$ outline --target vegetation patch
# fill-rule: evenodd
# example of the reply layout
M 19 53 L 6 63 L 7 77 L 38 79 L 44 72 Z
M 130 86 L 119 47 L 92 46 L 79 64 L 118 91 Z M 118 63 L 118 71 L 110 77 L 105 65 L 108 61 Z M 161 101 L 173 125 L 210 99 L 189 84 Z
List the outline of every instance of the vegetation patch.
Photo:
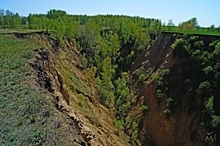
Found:
M 32 54 L 33 49 L 39 47 L 39 46 L 29 41 L 25 40 L 16 39 L 11 35 L 0 35 L 0 61 L 1 59 L 0 66 L 0 104 L 0 123 L 1 121 L 0 130 L 0 145 L 25 145 L 23 144 L 41 145 L 45 140 L 47 131 L 44 124 L 46 119 L 50 116 L 51 112 L 50 108 L 38 97 L 43 97 L 41 91 L 33 87 L 29 81 L 28 75 L 31 74 L 30 69 L 28 62 L 28 58 L 24 57 Z

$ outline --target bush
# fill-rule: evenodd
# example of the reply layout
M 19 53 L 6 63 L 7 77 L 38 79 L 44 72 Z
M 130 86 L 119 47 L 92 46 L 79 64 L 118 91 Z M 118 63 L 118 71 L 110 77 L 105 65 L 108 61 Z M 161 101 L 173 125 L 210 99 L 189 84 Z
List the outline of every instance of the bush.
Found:
M 134 130 L 134 131 L 131 136 L 131 144 L 132 146 L 136 146 L 137 145 L 136 142 L 138 135 L 138 130 Z
M 123 129 L 123 124 L 124 124 L 122 120 L 114 120 L 114 124 L 117 130 L 120 131 Z
M 217 127 L 219 126 L 220 122 L 220 116 L 218 116 L 214 115 L 213 117 L 212 115 L 212 127 L 216 128 Z
M 171 47 L 174 49 L 178 49 L 182 48 L 183 44 L 184 46 L 184 41 L 182 38 L 178 39 L 174 42 L 174 45 L 173 43 Z
M 161 89 L 157 89 L 156 92 L 157 99 L 158 97 L 159 99 L 163 97 L 164 96 L 162 90 Z
M 209 81 L 203 81 L 205 82 L 201 82 L 198 88 L 197 92 L 201 94 L 202 93 L 209 91 L 211 88 L 211 83 L 210 85 Z
M 214 97 L 213 96 L 209 98 L 205 103 L 206 111 L 210 114 L 214 114 L 213 103 Z
M 172 113 L 173 112 L 169 109 L 165 109 L 163 112 L 163 114 L 166 116 L 164 117 L 169 117 Z
M 160 79 L 161 79 L 159 75 L 156 74 L 152 76 L 153 81 L 156 82 L 160 81 Z
M 172 98 L 168 98 L 167 100 L 166 107 L 170 107 L 173 101 L 173 99 Z
M 79 94 L 78 93 L 77 98 L 80 102 L 85 103 L 86 102 L 85 98 L 83 94 Z
M 212 72 L 213 70 L 212 66 L 208 66 L 204 68 L 203 71 L 206 75 Z
M 147 111 L 148 110 L 148 106 L 144 105 L 142 105 L 140 109 L 140 110 L 144 111 L 145 109 Z
M 141 75 L 140 73 L 139 80 L 143 82 L 143 80 L 144 82 L 146 78 L 145 74 L 142 73 Z

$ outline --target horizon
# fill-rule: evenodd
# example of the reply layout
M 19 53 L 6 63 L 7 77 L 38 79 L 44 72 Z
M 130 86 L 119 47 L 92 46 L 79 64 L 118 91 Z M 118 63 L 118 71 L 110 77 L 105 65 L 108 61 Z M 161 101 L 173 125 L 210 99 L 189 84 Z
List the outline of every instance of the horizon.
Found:
M 13 13 L 17 13 L 21 16 L 27 16 L 31 13 L 32 14 L 46 14 L 49 10 L 53 9 L 66 11 L 67 13 L 73 15 L 86 15 L 90 16 L 97 15 L 108 15 L 106 14 L 115 15 L 124 15 L 133 17 L 134 16 L 148 18 L 153 18 L 161 20 L 161 22 L 167 24 L 170 19 L 173 21 L 176 26 L 180 23 L 188 20 L 194 17 L 196 17 L 199 25 L 202 27 L 209 27 L 214 24 L 216 28 L 220 26 L 220 20 L 217 15 L 220 14 L 220 9 L 218 9 L 218 0 L 206 1 L 203 0 L 199 2 L 187 0 L 186 1 L 180 0 L 181 1 L 170 0 L 165 3 L 158 0 L 153 1 L 155 2 L 140 0 L 136 1 L 128 0 L 124 0 L 118 1 L 114 0 L 106 2 L 96 0 L 92 1 L 87 0 L 76 2 L 69 0 L 65 0 L 61 1 L 57 0 L 49 0 L 45 1 L 41 0 L 37 1 L 19 0 L 9 0 L 7 1 L 1 2 L 1 9 L 8 10 L 12 11 Z

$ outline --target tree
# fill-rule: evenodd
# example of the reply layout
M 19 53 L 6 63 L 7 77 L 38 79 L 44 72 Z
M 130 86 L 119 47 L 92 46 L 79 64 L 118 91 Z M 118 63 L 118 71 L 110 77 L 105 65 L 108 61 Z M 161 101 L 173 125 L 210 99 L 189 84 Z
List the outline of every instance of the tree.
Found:
M 58 18 L 66 16 L 67 14 L 65 11 L 52 9 L 53 10 L 48 11 L 47 13 L 47 17 L 50 19 L 58 19 Z
M 179 30 L 188 30 L 186 31 L 190 30 L 194 30 L 198 28 L 199 26 L 198 27 L 198 22 L 196 17 L 194 17 L 189 20 L 185 22 L 181 23 L 180 23 L 178 27 L 181 29 Z
M 0 9 L 0 26 L 3 27 L 4 27 L 4 9 Z
M 111 58 L 108 57 L 103 60 L 103 64 L 101 76 L 102 77 L 103 83 L 107 89 L 112 89 L 113 87 L 113 85 L 111 79 L 112 81 L 112 77 L 115 71 L 113 67 L 112 69 L 111 60 Z
M 175 25 L 172 20 L 173 19 L 169 19 L 168 23 L 167 24 L 168 30 L 172 30 Z
M 168 24 L 167 22 L 167 26 L 172 26 L 170 27 L 174 26 L 175 26 L 175 25 L 172 20 L 173 19 L 169 19 Z
M 211 25 L 210 28 L 210 29 L 213 33 L 215 30 L 215 25 Z

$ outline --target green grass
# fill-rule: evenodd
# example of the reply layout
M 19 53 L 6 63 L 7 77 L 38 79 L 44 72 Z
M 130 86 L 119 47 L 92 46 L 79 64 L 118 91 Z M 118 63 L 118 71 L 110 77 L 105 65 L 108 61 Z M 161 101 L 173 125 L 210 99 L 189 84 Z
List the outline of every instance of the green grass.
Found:
M 211 36 L 209 35 L 214 36 L 220 36 L 220 32 L 205 31 L 201 30 L 190 30 L 186 31 L 175 29 L 171 30 L 164 30 L 161 32 L 175 33 L 185 34 L 194 35 L 208 35 Z
M 29 41 L 14 38 L 13 35 L 4 35 L 0 34 L 0 98 L 0 145 L 40 145 L 44 140 L 46 135 L 46 131 L 44 128 L 44 124 L 45 120 L 51 112 L 49 107 L 45 106 L 44 101 L 38 97 L 42 97 L 41 92 L 33 88 L 29 79 L 30 71 L 28 60 L 32 55 L 33 49 L 39 47 L 39 46 Z
M 85 95 L 86 95 L 90 96 L 89 92 L 86 86 L 77 76 L 74 71 L 70 71 L 72 70 L 70 69 L 67 62 L 61 59 L 57 62 L 56 67 L 62 75 L 64 81 L 68 88 L 74 91 L 76 90 L 79 91 Z
M 28 29 L 0 29 L 0 34 L 6 34 L 19 33 L 32 33 L 37 32 L 41 32 L 44 30 L 40 30 Z

